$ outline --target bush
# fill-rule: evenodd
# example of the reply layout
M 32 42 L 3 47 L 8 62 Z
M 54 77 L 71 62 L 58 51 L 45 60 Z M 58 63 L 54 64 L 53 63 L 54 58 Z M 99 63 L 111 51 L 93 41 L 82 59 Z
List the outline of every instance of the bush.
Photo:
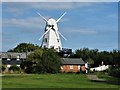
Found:
M 9 68 L 10 72 L 11 70 L 15 71 L 19 71 L 20 69 L 18 66 L 14 65 Z
M 1 65 L 3 66 L 0 66 L 0 72 L 2 72 L 6 69 L 5 66 Z
M 120 67 L 118 68 L 113 68 L 113 69 L 109 71 L 109 75 L 115 77 L 120 78 Z

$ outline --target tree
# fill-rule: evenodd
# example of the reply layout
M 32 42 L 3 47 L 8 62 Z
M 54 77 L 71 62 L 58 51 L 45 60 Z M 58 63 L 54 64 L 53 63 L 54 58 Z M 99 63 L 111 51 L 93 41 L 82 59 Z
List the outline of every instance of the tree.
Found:
M 90 58 L 89 57 L 86 61 L 92 66 L 94 64 L 94 60 Z
M 43 49 L 39 49 L 37 50 L 36 50 L 30 54 L 28 56 L 27 60 L 21 63 L 21 69 L 22 69 L 27 73 L 55 73 L 59 72 L 60 68 L 60 63 L 61 65 L 60 60 L 60 59 L 56 52 L 52 49 L 45 49 L 47 50 Z
M 17 45 L 18 46 L 13 49 L 8 50 L 8 52 L 31 52 L 35 50 L 41 48 L 37 45 L 36 45 L 29 43 L 19 43 L 21 44 Z
M 45 50 L 42 56 L 43 62 L 42 62 L 44 67 L 45 67 L 47 73 L 58 73 L 60 70 L 61 63 L 60 58 L 57 54 L 53 49 L 47 49 L 49 50 Z

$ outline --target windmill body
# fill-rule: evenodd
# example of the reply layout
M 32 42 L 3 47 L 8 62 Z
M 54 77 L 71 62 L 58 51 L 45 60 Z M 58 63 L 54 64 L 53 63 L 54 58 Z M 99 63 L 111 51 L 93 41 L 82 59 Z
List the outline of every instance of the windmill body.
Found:
M 60 51 L 62 50 L 62 47 L 60 38 L 59 33 L 66 41 L 66 39 L 58 30 L 57 22 L 59 22 L 59 20 L 67 13 L 65 13 L 57 20 L 56 20 L 52 18 L 51 18 L 47 20 L 41 15 L 38 13 L 43 19 L 44 20 L 46 21 L 45 32 L 44 33 L 39 40 L 42 38 L 43 38 L 42 42 L 41 47 L 46 48 L 52 48 L 59 52 Z
M 48 48 L 53 48 L 57 50 L 58 51 L 60 51 L 62 49 L 61 42 L 58 32 L 58 28 L 56 22 L 56 20 L 52 18 L 51 18 L 47 21 L 50 23 L 47 23 L 45 29 L 45 33 L 47 30 L 48 32 L 48 33 L 44 35 L 42 43 L 42 45 L 40 46 Z M 53 26 L 52 25 L 54 25 L 54 29 Z M 48 31 L 48 30 L 49 30 L 50 31 Z

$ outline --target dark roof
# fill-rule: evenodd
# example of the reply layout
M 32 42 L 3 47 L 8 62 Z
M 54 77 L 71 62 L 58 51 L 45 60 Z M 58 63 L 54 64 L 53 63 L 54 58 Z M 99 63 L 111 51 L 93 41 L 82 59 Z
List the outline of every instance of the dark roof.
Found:
M 66 65 L 71 64 L 73 65 L 78 64 L 76 65 L 81 64 L 85 64 L 85 62 L 81 59 L 83 58 L 62 58 L 62 60 L 61 60 L 63 65 Z
M 22 60 L 11 59 L 9 60 L 2 60 L 2 64 L 8 64 L 12 65 L 16 64 L 20 65 L 22 61 Z
M 0 52 L 0 58 L 17 58 L 19 55 L 19 58 L 24 58 L 25 60 L 26 56 L 26 53 L 22 53 L 10 52 Z

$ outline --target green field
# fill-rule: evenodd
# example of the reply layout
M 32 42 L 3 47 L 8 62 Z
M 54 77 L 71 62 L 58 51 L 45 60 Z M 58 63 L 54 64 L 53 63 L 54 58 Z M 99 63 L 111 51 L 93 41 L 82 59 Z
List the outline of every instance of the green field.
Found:
M 2 87 L 5 88 L 116 88 L 120 87 L 119 85 L 112 84 L 105 82 L 96 82 L 88 80 L 87 75 L 73 74 L 42 74 L 36 75 L 38 74 L 34 75 L 30 74 L 31 75 L 27 74 L 12 75 L 8 74 L 10 75 L 3 75 L 2 78 Z

